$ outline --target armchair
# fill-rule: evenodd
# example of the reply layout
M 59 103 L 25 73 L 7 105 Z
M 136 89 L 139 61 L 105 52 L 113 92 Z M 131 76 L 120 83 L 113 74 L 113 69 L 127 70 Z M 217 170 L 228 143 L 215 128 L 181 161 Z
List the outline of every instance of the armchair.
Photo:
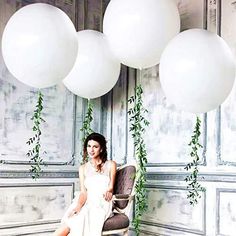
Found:
M 116 179 L 114 189 L 114 193 L 112 201 L 113 201 L 113 209 L 114 215 L 106 220 L 103 227 L 102 235 L 108 235 L 112 234 L 123 233 L 124 236 L 128 236 L 130 222 L 129 218 L 131 214 L 132 207 L 132 203 L 134 198 L 135 188 L 135 182 L 136 166 L 127 164 L 118 168 L 116 175 Z

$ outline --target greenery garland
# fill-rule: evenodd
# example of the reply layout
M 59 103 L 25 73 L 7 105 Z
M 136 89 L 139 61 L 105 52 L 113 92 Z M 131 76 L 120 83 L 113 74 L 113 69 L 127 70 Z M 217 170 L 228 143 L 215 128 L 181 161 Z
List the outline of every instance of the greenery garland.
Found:
M 29 138 L 29 139 L 26 143 L 29 145 L 34 145 L 33 148 L 28 151 L 26 155 L 29 157 L 30 157 L 31 167 L 30 172 L 32 173 L 32 177 L 33 179 L 37 179 L 42 171 L 41 166 L 43 163 L 43 159 L 41 158 L 40 151 L 41 148 L 40 139 L 42 133 L 41 132 L 41 127 L 40 129 L 41 122 L 45 122 L 46 121 L 42 118 L 43 102 L 43 95 L 39 89 L 38 96 L 38 100 L 36 106 L 36 108 L 32 117 L 31 120 L 33 120 L 33 127 L 32 129 L 34 132 L 35 133 L 33 137 Z
M 85 115 L 84 122 L 83 120 L 82 128 L 80 130 L 82 133 L 82 140 L 81 138 L 82 144 L 82 148 L 83 150 L 83 146 L 84 142 L 88 135 L 92 133 L 93 131 L 91 127 L 91 123 L 93 120 L 93 105 L 90 100 L 89 98 L 87 101 L 87 111 Z M 82 162 L 81 162 L 82 164 L 87 162 L 88 160 L 88 156 L 84 161 L 82 157 Z M 82 153 L 81 154 L 82 156 Z
M 188 144 L 191 148 L 190 156 L 192 157 L 192 162 L 188 163 L 185 167 L 184 169 L 188 171 L 193 169 L 192 173 L 185 178 L 185 180 L 188 184 L 187 188 L 189 189 L 187 196 L 189 200 L 190 205 L 194 205 L 198 203 L 199 198 L 201 198 L 201 196 L 199 192 L 205 192 L 206 190 L 205 188 L 201 186 L 198 182 L 198 172 L 199 174 L 198 165 L 199 159 L 198 150 L 202 148 L 202 146 L 199 142 L 199 138 L 201 134 L 200 129 L 201 125 L 201 121 L 197 115 L 196 119 L 196 122 L 194 130 L 193 135 L 192 134 L 190 143 Z
M 143 136 L 145 132 L 145 127 L 149 126 L 149 121 L 145 118 L 144 114 L 148 112 L 144 107 L 142 98 L 143 90 L 140 84 L 134 89 L 134 96 L 131 96 L 128 100 L 129 104 L 133 104 L 133 108 L 128 109 L 129 119 L 131 125 L 129 130 L 132 134 L 132 137 L 134 141 L 135 155 L 137 160 L 138 166 L 136 176 L 137 180 L 135 188 L 136 192 L 135 197 L 135 216 L 133 222 L 134 227 L 137 235 L 139 235 L 140 231 L 140 223 L 142 214 L 146 211 L 147 207 L 147 192 L 145 187 L 146 181 L 146 175 L 147 153 L 146 148 Z

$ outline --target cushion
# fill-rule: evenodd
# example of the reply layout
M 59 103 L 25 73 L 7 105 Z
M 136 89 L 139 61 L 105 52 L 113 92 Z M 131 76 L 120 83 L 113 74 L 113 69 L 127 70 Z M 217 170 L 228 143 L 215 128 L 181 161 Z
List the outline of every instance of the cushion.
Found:
M 118 213 L 114 213 L 114 215 L 106 220 L 103 227 L 103 231 L 115 230 L 129 227 L 129 221 L 128 217 L 124 214 Z
M 135 177 L 136 170 L 134 166 L 127 166 L 117 171 L 116 176 L 116 181 L 114 187 L 114 193 L 112 194 L 118 195 L 122 194 L 129 195 L 131 194 L 133 188 Z M 125 201 L 115 201 L 114 204 L 114 208 L 118 207 L 119 209 L 123 209 L 127 206 L 128 202 L 129 201 L 123 200 Z

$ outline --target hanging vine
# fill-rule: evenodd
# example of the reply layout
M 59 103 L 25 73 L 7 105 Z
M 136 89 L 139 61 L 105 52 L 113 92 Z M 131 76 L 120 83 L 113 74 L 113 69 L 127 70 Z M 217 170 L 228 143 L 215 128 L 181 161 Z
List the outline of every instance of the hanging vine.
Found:
M 200 192 L 205 192 L 205 188 L 201 186 L 198 182 L 199 177 L 198 173 L 199 173 L 198 165 L 199 159 L 198 151 L 202 148 L 202 146 L 199 141 L 199 138 L 201 134 L 200 129 L 201 125 L 201 121 L 197 115 L 196 119 L 196 123 L 195 126 L 191 140 L 189 144 L 188 144 L 191 148 L 190 157 L 191 155 L 192 161 L 185 166 L 184 170 L 185 169 L 188 171 L 192 170 L 191 174 L 186 177 L 185 180 L 188 184 L 187 188 L 189 189 L 187 196 L 189 200 L 190 205 L 194 205 L 198 203 L 199 198 L 201 198 L 201 196 Z
M 26 142 L 29 146 L 34 145 L 27 153 L 26 155 L 30 158 L 31 166 L 30 172 L 32 173 L 32 177 L 33 179 L 37 179 L 42 171 L 41 166 L 42 165 L 44 164 L 40 154 L 41 148 L 40 140 L 41 136 L 41 127 L 40 129 L 41 122 L 45 122 L 46 121 L 42 118 L 43 102 L 43 95 L 40 90 L 38 93 L 38 98 L 36 106 L 36 108 L 32 117 L 31 120 L 33 120 L 33 127 L 32 129 L 34 133 L 33 137 L 29 138 L 30 139 Z
M 135 188 L 136 192 L 135 197 L 135 216 L 133 222 L 134 227 L 137 235 L 139 235 L 140 231 L 140 223 L 142 214 L 147 210 L 147 204 L 146 200 L 147 198 L 147 194 L 145 186 L 146 182 L 146 175 L 147 153 L 143 135 L 144 137 L 145 129 L 149 124 L 149 121 L 145 117 L 145 113 L 149 112 L 144 108 L 142 98 L 143 90 L 140 84 L 135 88 L 134 95 L 135 96 L 131 96 L 128 100 L 129 104 L 133 104 L 133 108 L 130 108 L 128 112 L 129 115 L 130 127 L 129 131 L 132 133 L 132 137 L 134 141 L 135 155 L 137 160 L 138 166 L 136 176 L 137 180 Z
M 93 105 L 90 100 L 89 98 L 88 100 L 87 107 L 87 111 L 85 115 L 84 122 L 83 120 L 82 128 L 80 130 L 82 133 L 82 146 L 83 148 L 83 144 L 87 136 L 93 132 L 92 128 L 91 127 L 91 123 L 93 120 Z M 88 161 L 88 156 L 84 162 L 83 157 L 82 160 L 82 165 L 83 163 Z

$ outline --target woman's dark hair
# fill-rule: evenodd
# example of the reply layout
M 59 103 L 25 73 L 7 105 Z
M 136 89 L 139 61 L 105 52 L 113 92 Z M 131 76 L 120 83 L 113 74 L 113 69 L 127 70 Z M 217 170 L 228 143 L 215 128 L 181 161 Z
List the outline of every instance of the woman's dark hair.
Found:
M 85 163 L 87 159 L 87 146 L 89 141 L 92 140 L 98 142 L 101 148 L 100 158 L 102 161 L 102 163 L 98 165 L 98 171 L 101 171 L 101 168 L 104 162 L 105 163 L 107 160 L 107 151 L 106 140 L 104 136 L 98 133 L 90 133 L 92 134 L 88 135 L 84 142 L 83 153 L 83 162 Z

